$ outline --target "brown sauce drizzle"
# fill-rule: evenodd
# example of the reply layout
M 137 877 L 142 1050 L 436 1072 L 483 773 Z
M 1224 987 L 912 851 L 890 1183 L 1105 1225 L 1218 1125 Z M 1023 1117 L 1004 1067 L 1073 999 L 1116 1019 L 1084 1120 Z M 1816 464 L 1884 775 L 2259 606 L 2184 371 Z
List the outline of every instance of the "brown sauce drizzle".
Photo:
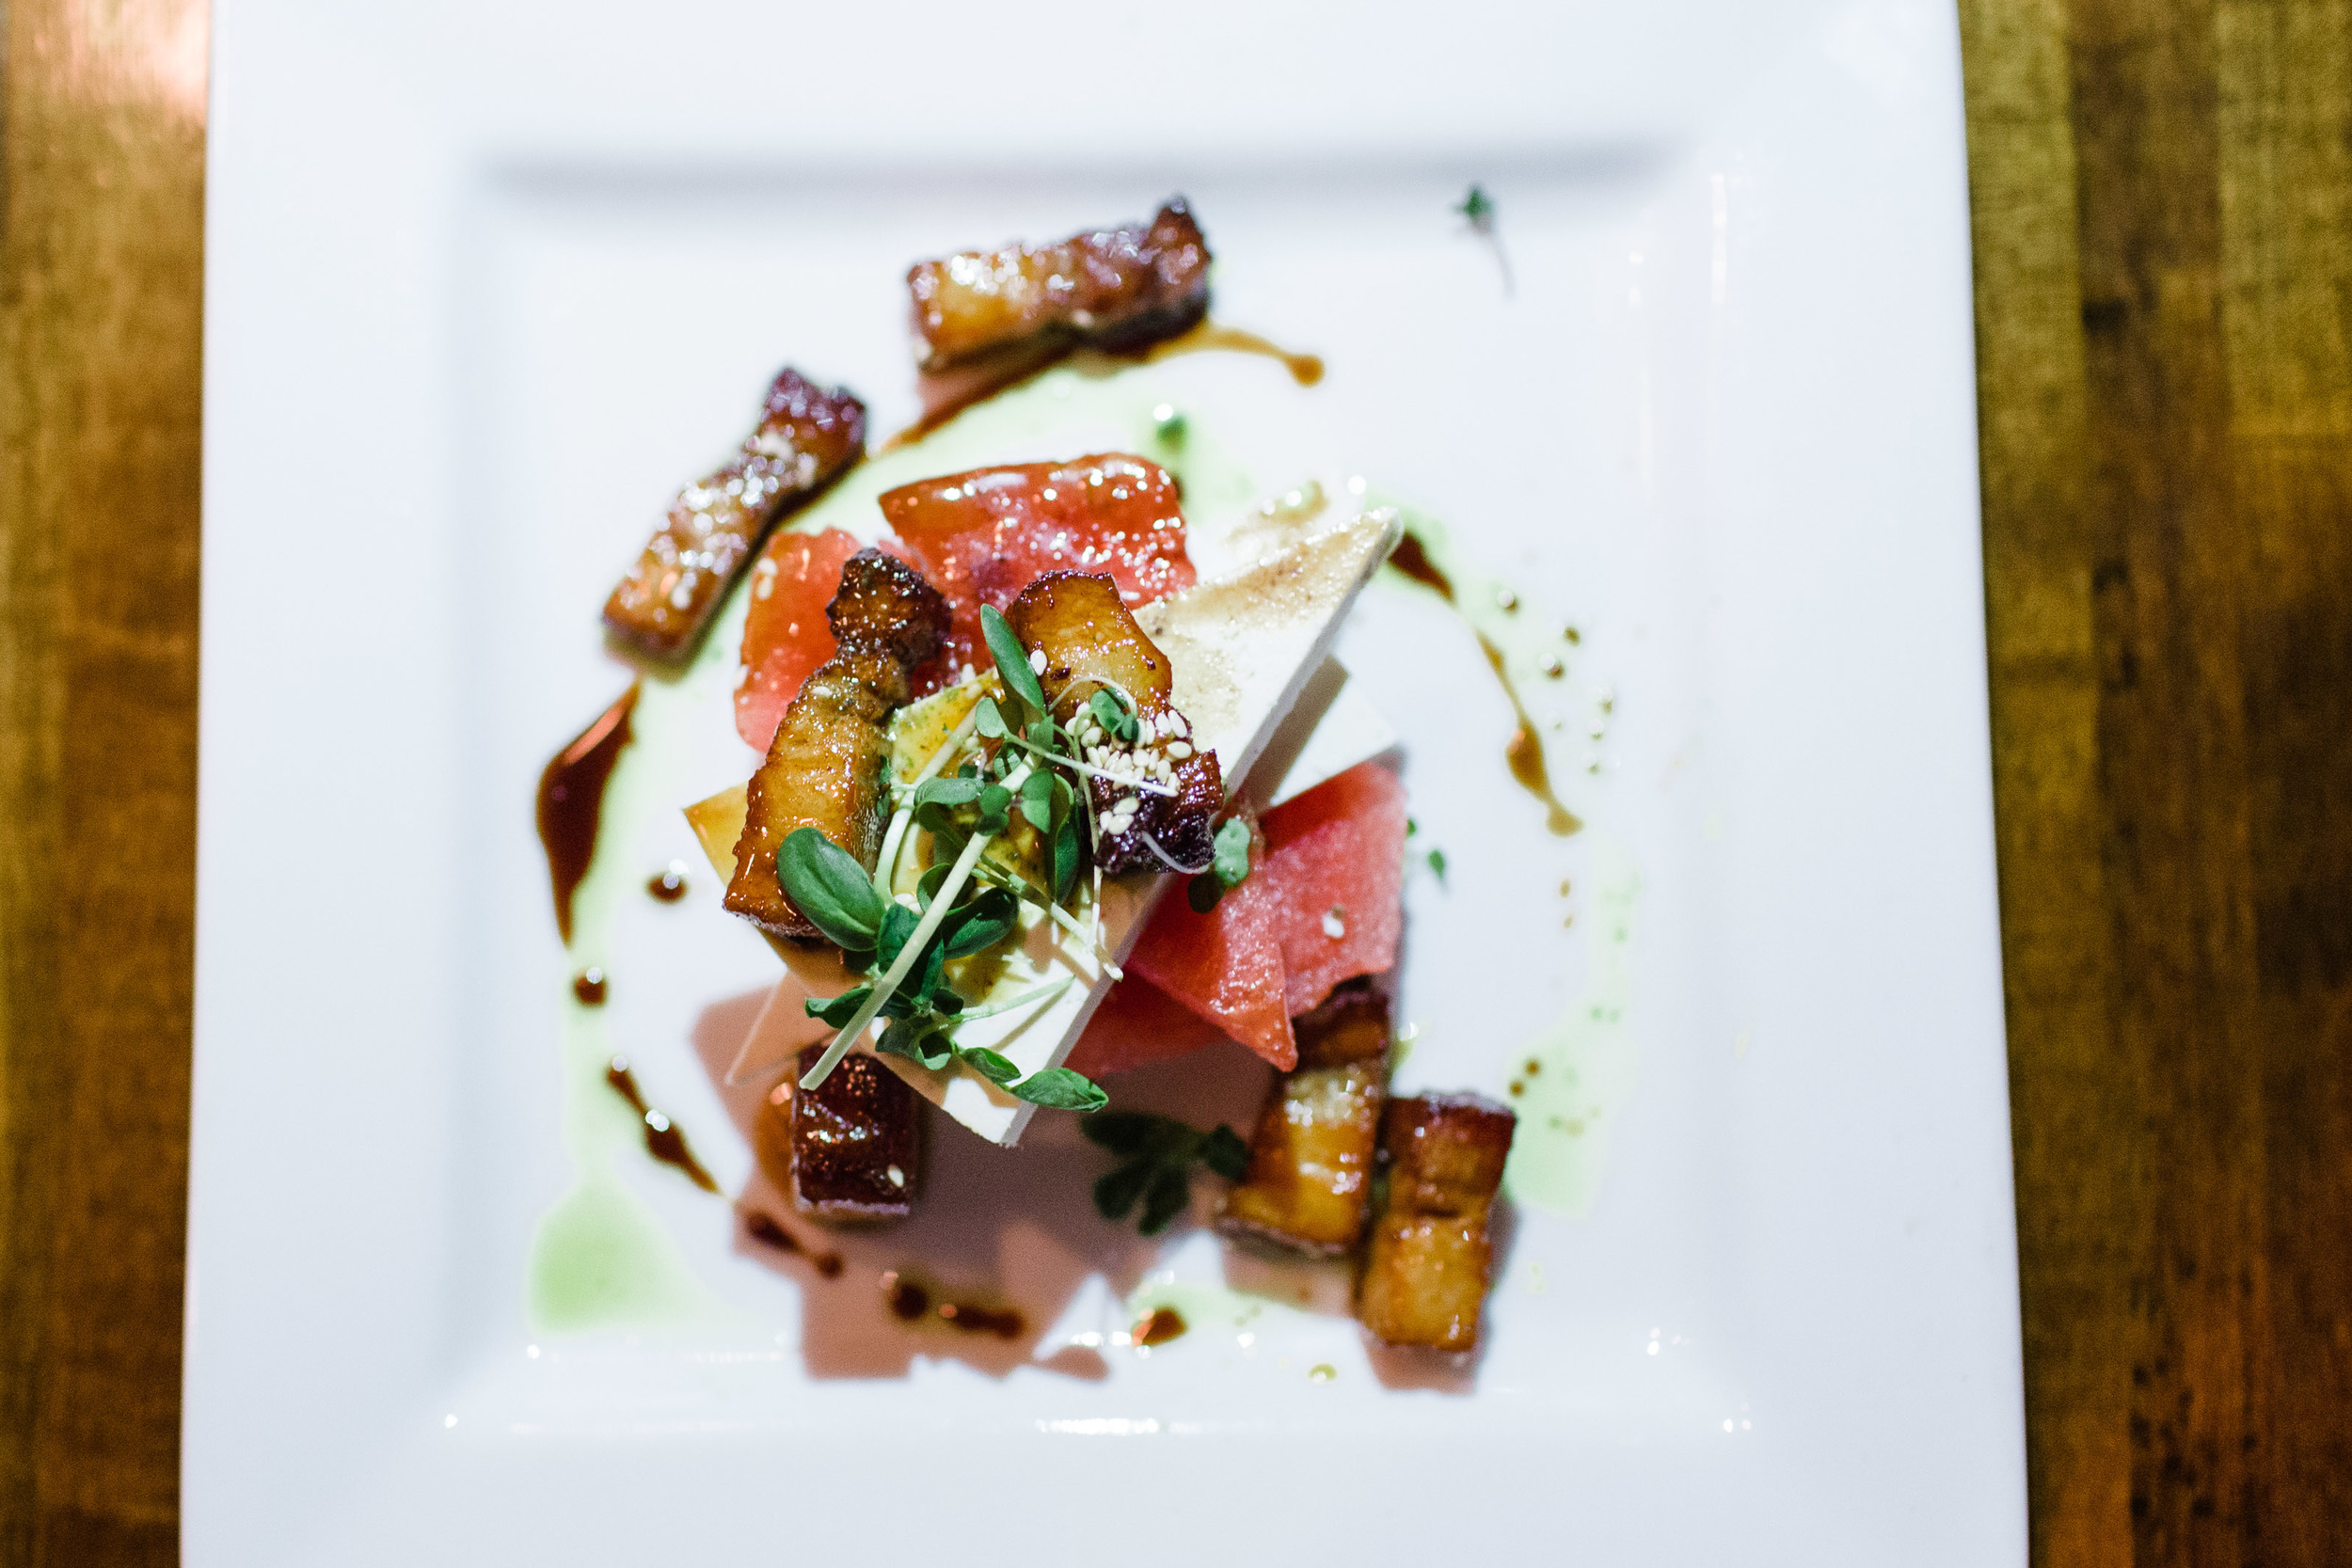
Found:
M 1260 335 L 1205 320 L 1184 333 L 1153 346 L 1141 356 L 1148 362 L 1187 353 L 1219 350 L 1261 355 L 1282 363 L 1298 385 L 1311 387 L 1322 381 L 1326 368 L 1321 356 L 1288 351 Z
M 604 790 L 621 752 L 630 741 L 629 719 L 641 689 L 633 682 L 628 690 L 565 747 L 544 769 L 538 788 L 536 813 L 537 830 L 547 854 L 560 934 L 567 945 L 571 938 L 573 899 L 592 860 L 597 837 Z
M 1430 560 L 1419 536 L 1407 531 L 1389 558 L 1389 564 L 1409 578 L 1433 590 L 1450 604 L 1456 600 L 1450 578 Z
M 720 1190 L 715 1180 L 692 1153 L 683 1134 L 665 1115 L 648 1105 L 625 1056 L 612 1057 L 606 1071 L 606 1083 L 639 1113 L 647 1152 L 656 1160 L 680 1169 L 700 1187 L 714 1193 Z
M 1177 1338 L 1187 1331 L 1188 1325 L 1179 1311 L 1171 1307 L 1156 1307 L 1148 1312 L 1135 1329 L 1133 1338 L 1135 1345 L 1149 1348 Z
M 1482 633 L 1478 641 L 1490 667 L 1511 703 L 1518 724 L 1504 753 L 1513 779 L 1548 807 L 1547 829 L 1556 835 L 1565 836 L 1579 832 L 1582 823 L 1560 802 L 1549 781 L 1543 747 L 1534 722 L 1525 707 L 1508 673 L 1502 650 Z
M 838 1278 L 843 1269 L 842 1259 L 837 1253 L 814 1251 L 790 1231 L 764 1212 L 755 1210 L 745 1212 L 746 1232 L 755 1241 L 785 1253 L 804 1256 L 824 1278 Z
M 678 865 L 674 864 L 648 879 L 646 890 L 651 896 L 663 903 L 675 903 L 684 899 L 689 890 L 689 881 Z
M 1025 1319 L 1017 1308 L 993 1307 L 977 1303 L 951 1300 L 934 1302 L 931 1289 L 894 1270 L 882 1275 L 882 1284 L 890 1312 L 900 1321 L 912 1323 L 933 1319 L 966 1333 L 987 1333 L 1005 1339 L 1018 1338 L 1026 1329 Z
M 1063 361 L 1085 345 L 1068 338 L 1048 338 L 1010 346 L 974 362 L 935 374 L 918 374 L 917 387 L 924 412 L 914 423 L 887 437 L 872 451 L 876 456 L 922 439 L 970 407 Z M 1262 355 L 1282 363 L 1299 386 L 1314 386 L 1324 378 L 1326 365 L 1320 356 L 1291 352 L 1257 334 L 1203 321 L 1180 335 L 1137 351 L 1105 353 L 1109 359 L 1142 364 L 1183 354 L 1218 350 Z
M 607 999 L 609 987 L 607 977 L 600 967 L 591 966 L 575 976 L 572 989 L 576 999 L 581 1006 L 601 1006 Z

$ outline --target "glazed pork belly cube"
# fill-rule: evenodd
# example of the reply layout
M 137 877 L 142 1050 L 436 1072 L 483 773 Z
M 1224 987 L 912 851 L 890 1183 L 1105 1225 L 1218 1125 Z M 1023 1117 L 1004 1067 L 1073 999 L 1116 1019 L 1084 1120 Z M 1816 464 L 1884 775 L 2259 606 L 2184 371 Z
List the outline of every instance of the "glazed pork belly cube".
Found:
M 1487 1219 L 1502 1180 L 1517 1118 L 1511 1110 L 1476 1095 L 1428 1095 L 1390 1101 L 1384 1117 L 1381 1153 L 1389 1170 L 1385 1202 L 1375 1217 L 1358 1295 L 1358 1317 L 1375 1338 L 1389 1344 L 1458 1353 L 1475 1348 L 1493 1259 Z
M 1272 1084 L 1253 1134 L 1247 1177 L 1225 1196 L 1218 1228 L 1238 1238 L 1314 1255 L 1337 1255 L 1352 1249 L 1364 1228 L 1385 1092 L 1391 1035 L 1389 999 L 1367 978 L 1344 983 L 1318 1006 L 1294 1020 L 1299 1065 Z
M 1054 337 L 1117 350 L 1134 349 L 1189 328 L 1207 311 L 1210 251 L 1183 198 L 1168 201 L 1150 223 L 1079 233 L 1058 243 L 961 253 L 914 266 L 907 277 L 915 328 L 922 340 L 921 367 L 931 372 L 1016 345 Z
M 872 1055 L 853 1052 L 814 1090 L 798 1089 L 797 1077 L 813 1067 L 825 1048 L 814 1045 L 802 1053 L 793 1074 L 781 1081 L 761 1108 L 754 1143 L 764 1170 L 787 1192 L 799 1213 L 831 1225 L 877 1225 L 901 1220 L 911 1214 L 917 1186 L 920 1147 L 919 1097 L 890 1069 Z
M 603 619 L 614 635 L 657 658 L 675 660 L 689 652 L 773 523 L 815 496 L 864 452 L 866 409 L 846 389 L 819 389 L 788 367 L 771 384 L 758 424 L 725 466 L 682 490 L 643 549 L 639 561 L 610 594 Z

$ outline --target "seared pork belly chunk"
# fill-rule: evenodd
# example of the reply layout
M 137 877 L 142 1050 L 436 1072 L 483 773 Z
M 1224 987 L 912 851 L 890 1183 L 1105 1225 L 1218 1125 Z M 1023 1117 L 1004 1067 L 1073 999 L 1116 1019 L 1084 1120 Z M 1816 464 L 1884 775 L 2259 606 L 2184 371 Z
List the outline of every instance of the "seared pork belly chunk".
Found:
M 815 1090 L 797 1087 L 798 1070 L 778 1085 L 762 1109 L 755 1132 L 756 1151 L 769 1177 L 788 1192 L 798 1213 L 830 1224 L 873 1225 L 900 1220 L 912 1212 L 919 1175 L 920 1098 L 889 1068 L 871 1055 L 851 1054 Z M 811 1047 L 800 1056 L 799 1070 L 812 1067 L 823 1048 Z
M 1226 1194 L 1218 1228 L 1239 1238 L 1314 1255 L 1337 1255 L 1353 1249 L 1363 1230 L 1369 1207 L 1385 1090 L 1391 1036 L 1389 1000 L 1371 977 L 1343 983 L 1324 1003 L 1294 1021 L 1299 1064 L 1271 1085 L 1251 1141 L 1246 1179 Z
M 615 586 L 603 611 L 606 624 L 620 639 L 658 657 L 675 658 L 689 652 L 741 569 L 774 522 L 819 491 L 864 452 L 866 410 L 846 389 L 820 389 L 787 367 L 771 386 L 759 423 L 725 466 L 682 489 L 629 573 Z
M 793 906 L 779 879 L 775 854 L 793 831 L 814 827 L 870 871 L 877 858 L 888 814 L 889 719 L 910 697 L 913 670 L 937 652 L 948 625 L 946 600 L 911 566 L 876 549 L 866 549 L 850 558 L 827 613 L 837 644 L 834 653 L 810 675 L 789 707 L 747 790 L 744 824 L 724 906 L 774 936 L 803 942 L 818 939 L 820 931 Z
M 1358 1317 L 1374 1337 L 1391 1345 L 1457 1352 L 1475 1348 L 1493 1260 L 1488 1221 L 1515 1130 L 1514 1112 L 1476 1095 L 1428 1095 L 1389 1101 L 1384 1120 L 1381 1153 L 1388 1169 L 1385 1202 L 1375 1217 L 1358 1295 Z
M 1183 198 L 1168 201 L 1150 222 L 1078 233 L 1057 243 L 967 252 L 914 265 L 908 278 L 923 369 L 935 372 L 1041 338 L 1059 337 L 1108 349 L 1132 349 L 1183 331 L 1201 319 L 1207 309 L 1210 251 Z
M 1169 659 L 1142 630 L 1109 576 L 1060 571 L 1041 577 L 1018 594 L 1006 611 L 1007 621 L 1032 656 L 1044 694 L 1085 753 L 1096 863 L 1108 875 L 1138 870 L 1203 870 L 1213 856 L 1216 819 L 1225 801 L 1218 762 L 1213 751 L 1196 745 L 1189 723 L 1172 702 L 1173 677 Z M 1095 705 L 1096 693 L 1110 694 L 1108 709 Z

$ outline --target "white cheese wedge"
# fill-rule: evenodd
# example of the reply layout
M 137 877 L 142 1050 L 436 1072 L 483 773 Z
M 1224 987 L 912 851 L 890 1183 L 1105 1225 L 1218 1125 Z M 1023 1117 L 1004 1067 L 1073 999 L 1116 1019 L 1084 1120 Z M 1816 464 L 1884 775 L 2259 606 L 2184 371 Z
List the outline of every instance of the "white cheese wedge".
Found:
M 1330 528 L 1222 580 L 1205 583 L 1142 609 L 1136 620 L 1171 660 L 1175 701 L 1199 740 L 1216 750 L 1229 794 L 1247 788 L 1262 757 L 1270 760 L 1266 802 L 1279 801 L 1393 744 L 1393 735 L 1367 701 L 1348 697 L 1344 671 L 1327 659 L 1328 647 L 1348 608 L 1397 540 L 1398 518 L 1385 508 Z M 998 1051 L 1027 1075 L 1062 1063 L 1107 990 L 1170 875 L 1136 874 L 1104 881 L 1098 902 L 1079 913 L 1101 933 L 1090 943 L 1025 904 L 1022 932 L 955 1033 L 958 1044 Z M 856 983 L 833 949 L 779 946 L 791 975 L 776 989 L 738 1059 L 737 1075 L 777 1068 L 829 1032 L 804 1014 L 804 998 L 834 996 Z M 885 1063 L 967 1128 L 1003 1146 L 1016 1143 L 1035 1109 L 960 1065 L 934 1072 L 902 1057 L 882 1056 Z M 732 870 L 725 802 L 718 798 L 689 813 L 723 870 Z M 1286 736 L 1284 725 L 1305 695 L 1304 733 Z M 909 778 L 924 759 L 901 752 L 900 774 Z M 1328 727 L 1334 736 L 1319 746 L 1314 738 Z M 1026 1004 L 984 1012 L 1027 996 Z M 731 813 L 739 827 L 739 797 Z

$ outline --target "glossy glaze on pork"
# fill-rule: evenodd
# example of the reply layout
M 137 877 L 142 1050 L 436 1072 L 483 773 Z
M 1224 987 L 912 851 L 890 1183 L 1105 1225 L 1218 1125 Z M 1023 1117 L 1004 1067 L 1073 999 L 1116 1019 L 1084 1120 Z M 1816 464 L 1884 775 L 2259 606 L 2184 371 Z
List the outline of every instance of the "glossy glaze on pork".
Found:
M 1038 578 L 1014 598 L 1004 613 L 1025 647 L 1044 655 L 1040 682 L 1059 721 L 1083 736 L 1089 730 L 1082 713 L 1093 692 L 1107 687 L 1128 699 L 1143 729 L 1139 740 L 1089 747 L 1088 763 L 1113 777 L 1089 777 L 1089 804 L 1095 816 L 1094 857 L 1106 875 L 1136 870 L 1205 869 L 1213 856 L 1216 821 L 1225 801 L 1218 762 L 1213 751 L 1195 747 L 1188 722 L 1173 705 L 1171 662 L 1137 625 L 1111 577 L 1057 571 Z M 1150 790 L 1123 781 L 1138 779 L 1159 787 Z
M 727 590 L 774 522 L 816 495 L 865 451 L 866 409 L 848 390 L 818 388 L 788 367 L 778 374 L 768 394 L 760 421 L 727 465 L 681 491 L 633 567 L 614 589 L 603 611 L 606 624 L 618 638 L 660 658 L 675 658 L 690 651 Z
M 1058 243 L 963 253 L 914 265 L 908 276 L 915 328 L 923 341 L 922 368 L 934 372 L 1044 336 L 1057 336 L 1113 350 L 1132 349 L 1184 331 L 1207 312 L 1210 251 L 1184 199 L 1178 196 L 1164 206 L 1151 222 L 1079 233 Z
M 1231 1235 L 1311 1255 L 1333 1256 L 1352 1250 L 1363 1231 L 1369 1209 L 1389 1066 L 1391 1018 L 1389 998 L 1370 976 L 1343 983 L 1324 1003 L 1294 1020 L 1298 1053 L 1297 1067 L 1271 1085 L 1252 1138 L 1248 1174 L 1223 1199 L 1217 1227 Z
M 836 641 L 836 651 L 811 674 L 787 710 L 747 792 L 745 821 L 723 906 L 773 935 L 798 941 L 817 940 L 820 933 L 791 903 L 777 879 L 776 851 L 797 828 L 815 827 L 870 870 L 877 857 L 888 814 L 888 721 L 910 697 L 912 670 L 937 652 L 948 626 L 948 608 L 943 596 L 911 566 L 870 547 L 850 558 L 826 613 Z
M 757 1156 L 772 1180 L 787 1191 L 798 1213 L 829 1224 L 876 1225 L 902 1219 L 912 1212 L 919 1179 L 920 1098 L 890 1069 L 872 1055 L 851 1054 L 814 1091 L 797 1088 L 798 1070 L 784 1079 L 762 1106 L 755 1132 Z M 823 1048 L 812 1046 L 798 1061 L 801 1071 L 814 1064 Z
M 1475 1348 L 1493 1264 L 1489 1223 L 1516 1126 L 1512 1110 L 1473 1094 L 1435 1094 L 1389 1101 L 1383 1123 L 1381 1156 L 1389 1171 L 1384 1202 L 1374 1221 L 1358 1295 L 1359 1319 L 1375 1338 L 1389 1344 L 1458 1353 Z

